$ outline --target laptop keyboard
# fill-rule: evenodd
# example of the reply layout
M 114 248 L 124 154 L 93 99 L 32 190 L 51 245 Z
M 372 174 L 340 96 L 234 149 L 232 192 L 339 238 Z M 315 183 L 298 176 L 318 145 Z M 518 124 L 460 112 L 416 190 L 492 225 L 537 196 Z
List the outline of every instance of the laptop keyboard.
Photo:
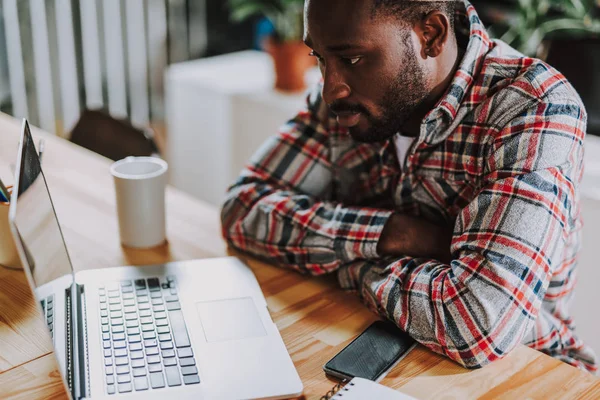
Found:
M 53 331 L 54 325 L 54 293 L 46 298 L 41 300 L 41 304 L 46 322 L 51 335 L 52 340 L 54 341 L 54 335 Z
M 176 281 L 172 275 L 162 279 L 156 278 L 140 279 L 132 281 L 115 282 L 99 289 L 100 309 L 106 390 L 108 394 L 125 393 L 177 386 L 199 384 L 200 380 L 192 348 L 177 293 Z

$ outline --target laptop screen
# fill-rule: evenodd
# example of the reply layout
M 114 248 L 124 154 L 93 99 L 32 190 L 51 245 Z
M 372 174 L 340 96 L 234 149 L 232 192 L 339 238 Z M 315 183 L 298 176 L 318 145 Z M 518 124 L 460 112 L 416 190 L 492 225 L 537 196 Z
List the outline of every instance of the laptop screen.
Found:
M 20 236 L 22 246 L 28 262 L 23 266 L 29 269 L 36 288 L 61 277 L 74 274 L 63 236 L 55 212 L 46 181 L 29 127 L 25 120 L 19 149 L 16 182 L 12 197 L 12 203 L 11 217 Z

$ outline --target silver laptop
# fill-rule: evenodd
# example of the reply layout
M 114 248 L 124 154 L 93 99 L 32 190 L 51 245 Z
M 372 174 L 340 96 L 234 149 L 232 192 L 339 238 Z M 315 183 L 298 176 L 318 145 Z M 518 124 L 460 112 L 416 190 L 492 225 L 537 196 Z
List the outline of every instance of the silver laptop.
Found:
M 216 399 L 287 398 L 301 395 L 302 384 L 276 327 L 269 315 L 265 299 L 251 270 L 236 258 L 225 258 L 179 262 L 146 267 L 121 267 L 74 272 L 27 121 L 24 120 L 17 161 L 16 176 L 10 209 L 11 227 L 29 283 L 42 308 L 64 380 L 73 398 L 171 398 Z

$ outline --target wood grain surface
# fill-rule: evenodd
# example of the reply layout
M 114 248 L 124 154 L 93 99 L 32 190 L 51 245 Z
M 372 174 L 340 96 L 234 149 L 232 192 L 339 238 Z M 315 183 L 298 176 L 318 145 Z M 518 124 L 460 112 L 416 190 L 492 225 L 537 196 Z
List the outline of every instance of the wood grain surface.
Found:
M 113 183 L 108 170 L 109 160 L 35 129 L 34 137 L 46 137 L 46 148 L 43 166 L 76 270 L 106 268 L 122 265 L 146 265 L 171 261 L 225 256 L 228 252 L 221 238 L 218 210 L 171 188 L 167 191 L 167 244 L 151 250 L 124 249 L 119 242 Z M 333 276 L 312 278 L 271 266 L 246 256 L 229 252 L 242 258 L 253 270 L 265 295 L 271 314 L 279 329 L 304 384 L 304 398 L 317 399 L 337 382 L 325 377 L 321 366 L 332 357 L 376 319 L 353 294 L 341 292 Z M 506 358 L 479 370 L 469 371 L 419 345 L 381 383 L 420 399 L 502 399 L 600 399 L 600 379 L 562 363 L 522 345 Z M 22 271 L 11 271 L 0 268 L 0 398 L 37 399 L 66 397 L 45 330 Z M 10 185 L 10 165 L 16 159 L 20 122 L 0 113 L 0 176 Z

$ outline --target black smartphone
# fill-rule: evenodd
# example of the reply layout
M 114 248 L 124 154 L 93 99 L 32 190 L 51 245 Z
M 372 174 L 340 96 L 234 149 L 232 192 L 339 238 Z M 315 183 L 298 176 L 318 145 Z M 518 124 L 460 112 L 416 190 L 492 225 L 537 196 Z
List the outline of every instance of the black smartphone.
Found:
M 377 382 L 416 346 L 416 341 L 391 323 L 384 321 L 377 321 L 371 325 L 355 339 L 324 365 L 323 370 L 329 375 L 336 378 L 350 380 L 355 377 L 363 378 Z

